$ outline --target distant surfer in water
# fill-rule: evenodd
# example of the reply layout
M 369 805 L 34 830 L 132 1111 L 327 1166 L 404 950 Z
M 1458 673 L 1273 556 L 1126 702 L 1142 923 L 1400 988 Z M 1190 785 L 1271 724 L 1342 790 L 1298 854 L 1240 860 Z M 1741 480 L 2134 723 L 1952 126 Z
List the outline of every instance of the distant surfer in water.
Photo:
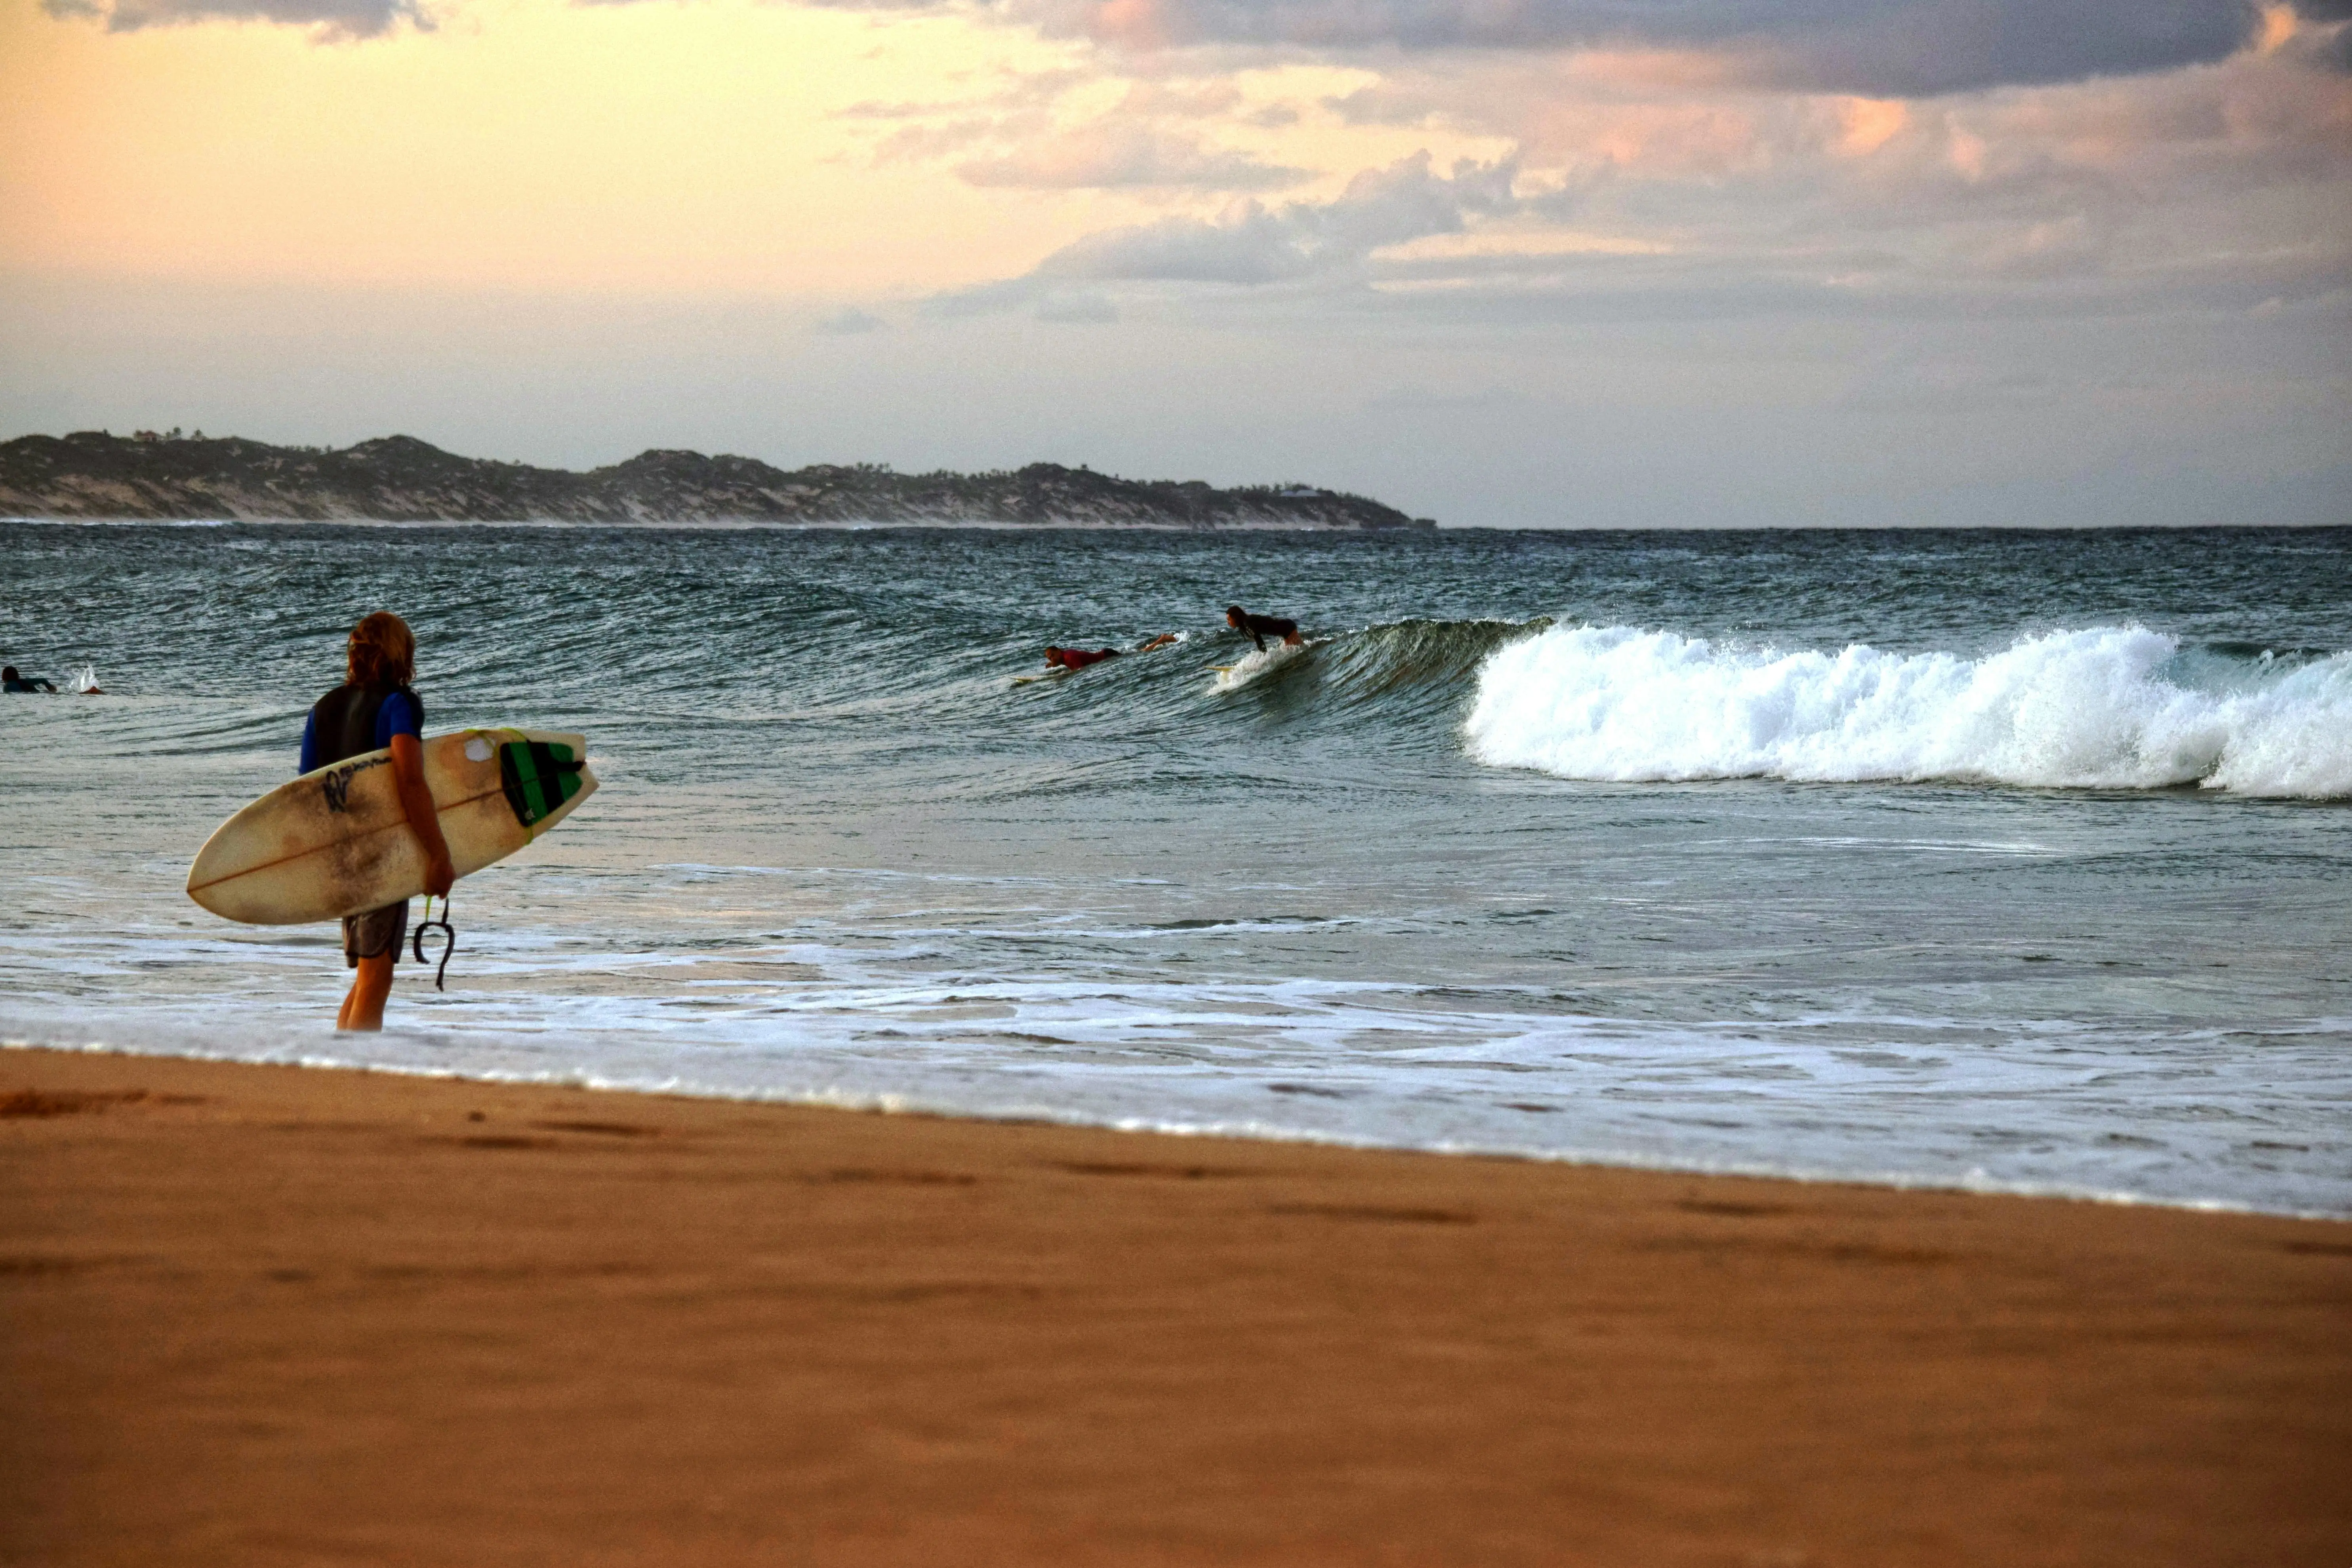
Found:
M 23 676 L 15 666 L 0 667 L 0 690 L 8 693 L 56 693 L 58 689 L 54 684 L 41 678 Z
M 1251 614 L 1237 605 L 1231 605 L 1226 613 L 1228 626 L 1247 635 L 1259 651 L 1265 651 L 1266 637 L 1279 637 L 1284 647 L 1300 647 L 1304 644 L 1297 622 L 1292 619 Z
M 1048 646 L 1045 651 L 1045 663 L 1050 667 L 1075 670 L 1119 656 L 1123 650 L 1107 647 L 1096 650 L 1087 650 Z M 1138 653 L 1150 652 L 1171 645 L 1179 639 L 1171 633 L 1151 637 L 1133 650 Z
M 364 616 L 349 636 L 346 682 L 320 699 L 310 712 L 301 746 L 300 771 L 306 773 L 374 750 L 390 749 L 396 793 L 426 858 L 426 891 L 446 898 L 454 881 L 454 868 L 424 774 L 421 736 L 424 705 L 409 684 L 414 673 L 415 638 L 405 621 L 387 611 Z M 379 1031 L 408 921 L 406 900 L 342 920 L 346 962 L 358 972 L 338 1015 L 339 1030 Z

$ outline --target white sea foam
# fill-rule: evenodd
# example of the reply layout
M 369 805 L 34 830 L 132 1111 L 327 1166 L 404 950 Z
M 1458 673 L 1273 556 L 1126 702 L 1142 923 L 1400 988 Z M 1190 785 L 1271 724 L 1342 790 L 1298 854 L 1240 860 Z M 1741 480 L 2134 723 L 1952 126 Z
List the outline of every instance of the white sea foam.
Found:
M 2352 1215 L 2344 1137 L 2331 1111 L 2347 1095 L 2347 1019 L 2323 1019 L 2252 1037 L 2217 1030 L 1875 1015 L 1672 1022 L 1549 1012 L 1536 994 L 1326 982 L 921 981 L 820 944 L 793 944 L 772 954 L 821 977 L 748 979 L 744 963 L 665 953 L 590 955 L 505 936 L 508 957 L 474 953 L 458 992 L 404 994 L 394 1024 L 379 1036 L 330 1033 L 331 984 L 295 995 L 294 972 L 320 977 L 320 952 L 242 944 L 241 960 L 277 953 L 279 972 L 225 1013 L 221 988 L 77 1006 L 67 997 L 24 1008 L 0 992 L 0 1047 L 39 1046 L 908 1110 L 1773 1175 Z M 602 994 L 574 986 L 592 969 L 621 987 Z
M 2210 660 L 2191 670 L 2177 638 L 2133 626 L 2048 633 L 1974 659 L 1943 652 L 1904 656 L 1857 644 L 1834 654 L 1742 646 L 1625 626 L 1556 627 L 1499 649 L 1483 664 L 1465 739 L 1478 761 L 1588 780 L 1653 781 L 1765 776 L 1819 782 L 1940 779 L 2044 786 L 2148 788 L 2193 784 L 2250 795 L 2325 798 L 2352 795 L 2352 652 L 2314 660 Z
M 1219 692 L 1238 689 L 1286 665 L 1306 651 L 1306 645 L 1284 643 L 1251 651 L 1230 667 L 1218 667 L 1212 689 Z

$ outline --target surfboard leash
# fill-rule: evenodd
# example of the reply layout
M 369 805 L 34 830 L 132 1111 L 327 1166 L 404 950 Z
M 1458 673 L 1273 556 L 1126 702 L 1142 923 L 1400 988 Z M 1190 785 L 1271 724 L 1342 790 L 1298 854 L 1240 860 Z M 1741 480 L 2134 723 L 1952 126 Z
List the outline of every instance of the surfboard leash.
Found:
M 432 962 L 426 958 L 424 946 L 427 932 L 436 928 L 442 931 L 445 944 L 436 973 L 436 990 L 446 990 L 446 969 L 456 946 L 455 931 L 447 918 L 451 900 L 446 896 L 443 897 L 443 918 L 437 921 L 431 919 L 432 894 L 425 895 L 425 918 L 412 934 L 412 950 L 416 963 L 421 965 Z

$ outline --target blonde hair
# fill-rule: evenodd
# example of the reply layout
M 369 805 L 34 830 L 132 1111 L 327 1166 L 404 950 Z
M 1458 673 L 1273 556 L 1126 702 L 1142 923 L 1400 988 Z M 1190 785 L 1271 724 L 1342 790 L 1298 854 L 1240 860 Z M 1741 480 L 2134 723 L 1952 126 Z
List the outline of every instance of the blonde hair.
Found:
M 405 685 L 414 675 L 415 638 L 410 627 L 400 616 L 385 610 L 364 616 L 350 634 L 347 657 L 347 680 L 351 684 L 365 687 Z

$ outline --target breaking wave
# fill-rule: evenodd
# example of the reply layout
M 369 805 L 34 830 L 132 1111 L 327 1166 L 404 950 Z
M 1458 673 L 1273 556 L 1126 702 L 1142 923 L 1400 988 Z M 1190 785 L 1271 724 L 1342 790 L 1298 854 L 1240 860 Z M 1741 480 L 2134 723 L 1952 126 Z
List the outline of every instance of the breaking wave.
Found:
M 1979 658 L 1938 652 L 1906 656 L 1856 644 L 1834 654 L 1752 647 L 1624 626 L 1553 627 L 1496 650 L 1482 665 L 1464 740 L 1477 761 L 1592 781 L 1675 781 L 1765 776 L 1818 782 L 1947 780 L 2056 787 L 2154 788 L 2191 784 L 2248 795 L 2317 798 L 2352 796 L 2352 652 L 2275 653 L 2181 641 L 2138 626 L 2107 626 L 2030 637 Z

